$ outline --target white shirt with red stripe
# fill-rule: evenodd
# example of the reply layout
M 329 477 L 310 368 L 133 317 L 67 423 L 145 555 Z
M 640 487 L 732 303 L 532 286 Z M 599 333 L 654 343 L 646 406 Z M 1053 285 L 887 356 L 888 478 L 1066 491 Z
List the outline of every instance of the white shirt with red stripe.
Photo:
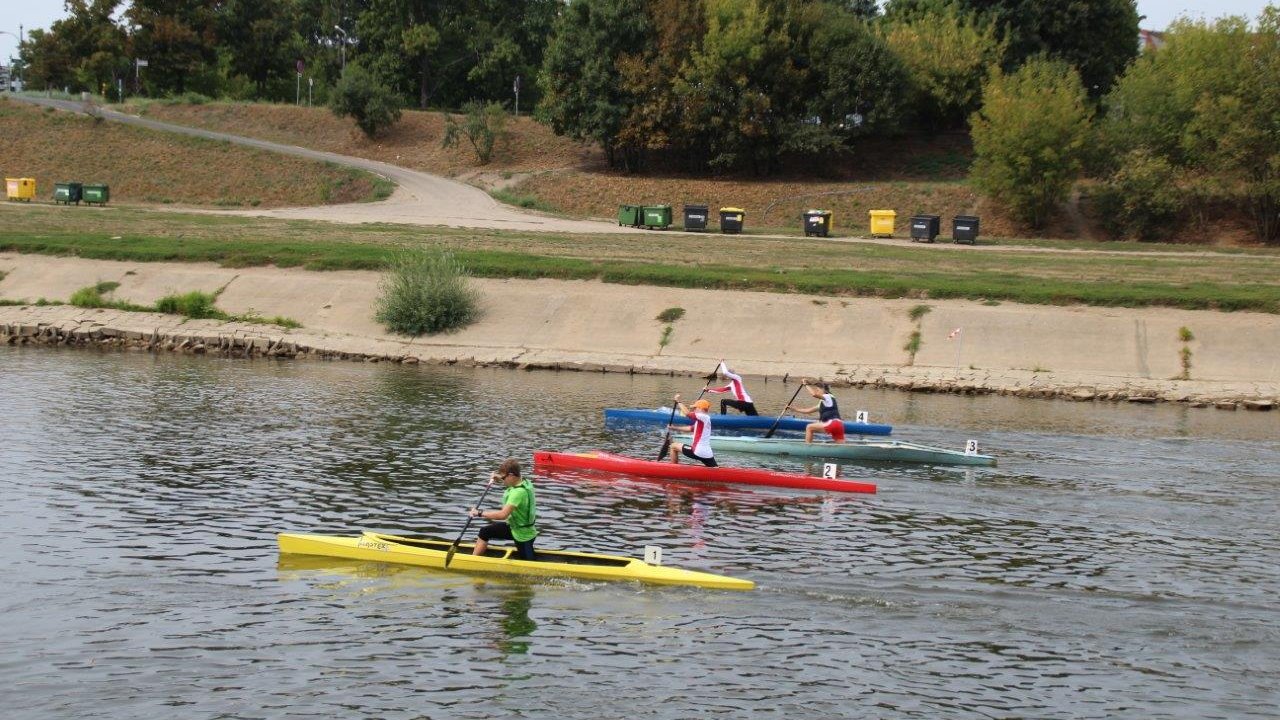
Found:
M 711 432 L 711 421 L 707 413 L 696 410 L 686 416 L 693 423 L 691 447 L 693 454 L 703 458 L 714 457 L 710 442 Z
M 741 376 L 730 371 L 726 364 L 722 362 L 719 367 L 719 372 L 725 376 L 730 380 L 729 384 L 725 386 L 716 388 L 708 388 L 707 392 L 714 393 L 721 393 L 732 392 L 737 401 L 750 403 L 752 400 L 750 396 L 746 391 Z

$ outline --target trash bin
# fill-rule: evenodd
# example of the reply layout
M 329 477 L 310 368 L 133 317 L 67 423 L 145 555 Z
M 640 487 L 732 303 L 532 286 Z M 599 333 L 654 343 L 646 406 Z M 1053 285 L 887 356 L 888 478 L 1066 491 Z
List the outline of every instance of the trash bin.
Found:
M 932 243 L 936 238 L 940 232 L 940 216 L 934 215 L 916 215 L 911 217 L 911 236 L 914 241 L 922 241 Z
M 683 206 L 683 226 L 685 230 L 705 230 L 707 227 L 707 220 L 709 212 L 709 206 L 705 205 L 691 205 L 687 204 Z
M 892 210 L 869 210 L 870 222 L 870 235 L 877 236 L 892 237 L 894 233 L 894 229 L 896 216 L 896 212 Z
M 618 224 L 621 226 L 631 226 L 635 227 L 641 225 L 641 220 L 642 210 L 641 206 L 629 205 L 620 205 L 618 211 Z
M 979 217 L 975 216 L 960 215 L 953 218 L 953 231 L 952 235 L 954 243 L 964 243 L 974 245 L 979 232 Z
M 55 191 L 53 199 L 57 203 L 62 203 L 69 204 L 74 203 L 78 205 L 82 198 L 82 184 L 75 182 L 64 182 L 60 183 L 55 183 Z
M 36 193 L 36 186 L 34 178 L 6 178 L 7 199 L 11 200 L 28 202 L 34 198 Z
M 832 213 L 829 211 L 811 209 L 804 213 L 804 230 L 805 236 L 815 235 L 825 237 L 829 236 L 832 226 Z
M 745 215 L 745 211 L 740 208 L 721 207 L 719 212 L 720 216 L 720 225 L 722 233 L 731 234 L 736 234 L 742 231 Z
M 82 199 L 87 204 L 94 204 L 105 205 L 109 200 L 110 193 L 108 184 L 84 184 L 82 190 Z
M 642 225 L 651 229 L 667 229 L 672 223 L 672 209 L 670 205 L 653 205 L 651 206 L 643 206 L 642 213 Z

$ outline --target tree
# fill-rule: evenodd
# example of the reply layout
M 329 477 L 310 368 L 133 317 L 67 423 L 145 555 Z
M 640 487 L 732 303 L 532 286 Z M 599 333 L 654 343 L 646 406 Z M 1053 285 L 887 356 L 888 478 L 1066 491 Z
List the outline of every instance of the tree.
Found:
M 980 22 L 975 16 L 959 12 L 954 6 L 949 5 L 939 11 L 899 17 L 885 23 L 882 31 L 886 42 L 903 62 L 908 70 L 913 105 L 921 115 L 926 125 L 936 128 L 951 129 L 963 127 L 968 117 L 980 104 L 983 83 L 1004 55 L 1006 44 L 998 38 L 993 24 Z
M 651 150 L 673 147 L 688 149 L 679 128 L 683 104 L 672 89 L 672 83 L 706 33 L 706 21 L 702 0 L 649 0 L 646 4 L 648 23 L 652 39 L 638 53 L 621 55 L 617 64 L 623 86 L 630 89 L 634 96 L 634 102 L 618 133 L 618 142 L 623 146 Z M 700 163 L 696 153 L 680 152 L 679 156 L 687 160 L 690 166 Z
M 288 79 L 288 98 L 292 99 L 295 63 L 303 54 L 302 39 L 297 30 L 298 10 L 293 0 L 278 0 L 274 2 L 261 2 L 257 0 L 223 0 L 218 12 L 218 36 L 231 73 L 243 76 L 252 82 L 258 98 L 270 96 L 269 86 Z
M 1212 22 L 1180 20 L 1166 33 L 1166 46 L 1137 60 L 1106 99 L 1108 110 L 1103 133 L 1112 157 L 1139 150 L 1146 151 L 1187 172 L 1198 194 L 1238 203 L 1252 215 L 1258 238 L 1266 243 L 1280 241 L 1280 98 L 1275 88 L 1280 72 L 1280 8 L 1268 6 L 1259 17 L 1255 31 L 1244 17 L 1228 17 Z
M 624 83 L 618 67 L 620 57 L 641 54 L 652 38 L 642 0 L 573 0 L 559 17 L 545 52 L 537 84 L 543 95 L 538 107 L 538 116 L 558 134 L 600 143 L 611 166 L 635 170 L 639 163 L 639 147 L 632 141 L 620 142 L 619 135 L 625 121 L 638 102 L 637 94 Z
M 148 67 L 143 77 L 149 95 L 182 93 L 190 89 L 212 92 L 217 90 L 211 84 L 216 56 L 216 7 L 219 0 L 133 0 L 125 16 L 131 27 L 130 37 L 134 57 L 148 60 Z
M 331 112 L 340 117 L 351 117 L 366 136 L 372 138 L 398 121 L 401 115 L 400 99 L 392 89 L 379 82 L 374 75 L 357 62 L 348 62 L 346 70 L 335 88 L 330 104 Z
M 30 64 L 25 75 L 33 87 L 70 88 L 105 94 L 130 68 L 125 48 L 127 39 L 124 30 L 111 19 L 119 0 L 69 0 L 65 3 L 68 16 L 52 23 L 48 31 L 33 30 L 22 49 L 24 60 Z
M 460 143 L 461 139 L 465 138 L 471 146 L 479 164 L 484 165 L 490 161 L 495 145 L 507 138 L 506 123 L 509 115 L 502 104 L 497 102 L 483 103 L 479 101 L 470 101 L 463 107 L 464 117 L 460 123 L 452 114 L 445 114 L 446 129 L 442 139 L 442 147 L 452 147 Z
M 1008 208 L 1016 218 L 1034 228 L 1041 228 L 1070 189 L 1082 169 L 1091 133 L 1091 115 L 1086 94 L 1075 69 L 1059 61 L 1032 59 L 1011 75 L 997 74 L 985 85 L 983 107 L 971 120 L 975 157 L 972 176 L 978 188 Z
M 953 7 L 963 13 L 976 15 L 983 23 L 996 28 L 1007 45 L 1004 63 L 1005 70 L 1015 69 L 1030 58 L 1041 55 L 1063 60 L 1077 68 L 1085 86 L 1094 97 L 1105 94 L 1124 69 L 1137 55 L 1138 16 L 1135 0 L 1060 0 L 1049 2 L 1042 0 L 889 0 L 886 9 L 887 16 L 900 18 L 942 13 Z
M 696 49 L 675 82 L 673 90 L 683 104 L 680 127 L 684 139 L 705 152 L 707 165 L 718 170 L 747 165 L 757 174 L 773 170 L 790 126 L 798 119 L 798 107 L 794 102 L 802 77 L 789 56 L 791 47 L 781 11 L 760 0 L 708 0 L 706 4 L 707 30 L 700 48 Z

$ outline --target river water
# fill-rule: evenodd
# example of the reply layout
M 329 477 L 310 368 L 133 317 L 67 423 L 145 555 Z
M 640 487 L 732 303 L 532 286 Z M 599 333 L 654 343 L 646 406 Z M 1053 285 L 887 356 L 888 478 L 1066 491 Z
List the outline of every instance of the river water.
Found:
M 1280 500 L 1280 414 L 849 390 L 837 392 L 847 415 L 864 408 L 902 439 L 960 448 L 969 437 L 1000 459 L 999 467 L 846 466 L 843 474 L 878 482 L 877 496 L 729 490 L 573 476 L 538 479 L 542 546 L 641 555 L 644 544 L 662 545 L 666 564 L 753 578 L 759 588 L 743 593 L 572 581 L 493 578 L 336 560 L 279 558 L 274 535 L 279 530 L 347 534 L 360 528 L 454 536 L 497 460 L 542 449 L 607 449 L 645 456 L 657 452 L 658 434 L 604 428 L 602 407 L 660 407 L 675 390 L 696 396 L 700 382 L 685 378 L 228 360 L 0 347 L 0 518 L 8 538 L 0 547 L 0 700 L 5 718 L 695 718 L 699 717 L 1018 718 L 1273 718 L 1280 715 Z M 792 390 L 776 382 L 751 388 L 763 409 L 780 407 Z M 803 470 L 788 459 L 721 455 L 722 461 Z

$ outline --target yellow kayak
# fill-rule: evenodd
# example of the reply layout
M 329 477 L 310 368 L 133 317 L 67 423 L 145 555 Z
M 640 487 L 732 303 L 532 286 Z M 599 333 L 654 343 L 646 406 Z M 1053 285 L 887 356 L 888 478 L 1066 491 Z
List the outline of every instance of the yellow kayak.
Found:
M 473 543 L 461 543 L 447 569 L 475 573 L 492 573 L 605 580 L 628 580 L 658 584 L 695 586 L 714 589 L 749 590 L 754 588 L 754 581 L 651 564 L 635 558 L 577 552 L 537 550 L 537 561 L 513 559 L 514 548 L 491 546 L 485 556 L 472 556 Z M 278 534 L 279 553 L 354 559 L 444 569 L 444 561 L 452 543 L 448 540 L 429 538 L 410 538 L 366 531 L 357 536 L 341 536 L 283 533 Z

